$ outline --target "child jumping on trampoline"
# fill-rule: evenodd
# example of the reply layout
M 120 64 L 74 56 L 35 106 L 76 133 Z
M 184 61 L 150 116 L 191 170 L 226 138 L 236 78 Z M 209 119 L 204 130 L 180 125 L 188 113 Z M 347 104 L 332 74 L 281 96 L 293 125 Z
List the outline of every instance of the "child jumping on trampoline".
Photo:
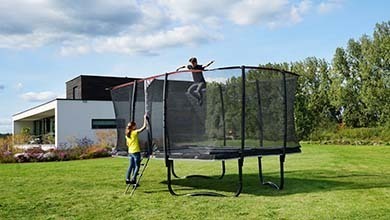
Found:
M 144 115 L 144 120 L 143 125 L 141 128 L 137 129 L 136 124 L 134 121 L 130 122 L 127 127 L 125 133 L 126 141 L 127 147 L 128 145 L 129 161 L 129 166 L 126 175 L 126 184 L 137 184 L 136 179 L 140 168 L 141 158 L 141 151 L 138 136 L 138 134 L 144 130 L 145 130 L 146 126 L 147 118 L 146 120 L 147 114 Z
M 199 104 L 201 105 L 202 103 L 202 89 L 206 89 L 206 82 L 204 78 L 203 73 L 202 71 L 213 63 L 214 63 L 214 60 L 210 61 L 208 64 L 204 65 L 200 65 L 197 63 L 197 59 L 196 57 L 192 57 L 189 59 L 190 65 L 185 65 L 178 67 L 176 71 L 178 71 L 181 69 L 186 68 L 189 70 L 201 70 L 198 72 L 192 72 L 192 75 L 194 82 L 187 90 L 187 94 L 191 95 L 197 99 Z

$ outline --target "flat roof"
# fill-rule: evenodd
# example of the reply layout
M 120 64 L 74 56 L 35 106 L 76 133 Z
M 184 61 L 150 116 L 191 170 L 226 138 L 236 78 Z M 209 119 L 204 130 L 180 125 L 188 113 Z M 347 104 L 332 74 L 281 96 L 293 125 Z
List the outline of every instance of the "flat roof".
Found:
M 58 100 L 61 101 L 96 101 L 109 102 L 113 102 L 110 100 L 93 100 L 87 99 L 89 100 L 83 99 L 70 99 L 60 98 L 56 98 L 56 99 L 48 101 L 42 104 L 32 107 L 20 112 L 13 114 L 12 117 L 17 116 L 19 115 L 35 109 L 51 103 Z

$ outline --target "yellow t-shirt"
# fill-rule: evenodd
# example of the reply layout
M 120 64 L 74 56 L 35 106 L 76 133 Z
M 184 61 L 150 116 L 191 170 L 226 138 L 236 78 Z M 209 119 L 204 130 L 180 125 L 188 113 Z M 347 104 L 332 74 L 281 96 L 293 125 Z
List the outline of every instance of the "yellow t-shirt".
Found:
M 130 135 L 130 138 L 126 136 L 126 143 L 128 147 L 128 152 L 131 153 L 136 153 L 141 151 L 140 148 L 138 136 L 138 132 L 136 131 L 132 131 Z

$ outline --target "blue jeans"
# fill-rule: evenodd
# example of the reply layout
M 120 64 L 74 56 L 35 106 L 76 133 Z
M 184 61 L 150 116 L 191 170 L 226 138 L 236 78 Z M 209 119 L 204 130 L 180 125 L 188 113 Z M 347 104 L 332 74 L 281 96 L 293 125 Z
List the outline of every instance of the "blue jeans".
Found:
M 138 153 L 130 153 L 129 156 L 129 166 L 126 175 L 126 180 L 134 181 L 135 182 L 139 171 L 141 160 L 141 156 L 140 152 L 136 152 Z
M 187 90 L 187 94 L 188 93 L 190 94 L 198 99 L 202 99 L 202 90 L 206 88 L 206 84 L 203 82 L 197 82 L 193 83 Z

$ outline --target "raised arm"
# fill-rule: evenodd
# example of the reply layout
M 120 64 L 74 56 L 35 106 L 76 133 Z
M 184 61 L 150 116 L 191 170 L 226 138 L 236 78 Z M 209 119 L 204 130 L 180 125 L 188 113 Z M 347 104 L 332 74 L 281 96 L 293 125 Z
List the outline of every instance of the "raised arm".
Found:
M 184 65 L 179 67 L 175 70 L 178 71 L 181 69 L 186 68 L 186 65 Z
M 135 131 L 137 132 L 138 133 L 139 133 L 146 129 L 146 127 L 147 119 L 146 121 L 147 114 L 144 115 L 144 119 L 143 126 Z
M 214 61 L 213 59 L 212 61 L 211 61 L 207 64 L 202 67 L 206 68 L 215 62 Z

